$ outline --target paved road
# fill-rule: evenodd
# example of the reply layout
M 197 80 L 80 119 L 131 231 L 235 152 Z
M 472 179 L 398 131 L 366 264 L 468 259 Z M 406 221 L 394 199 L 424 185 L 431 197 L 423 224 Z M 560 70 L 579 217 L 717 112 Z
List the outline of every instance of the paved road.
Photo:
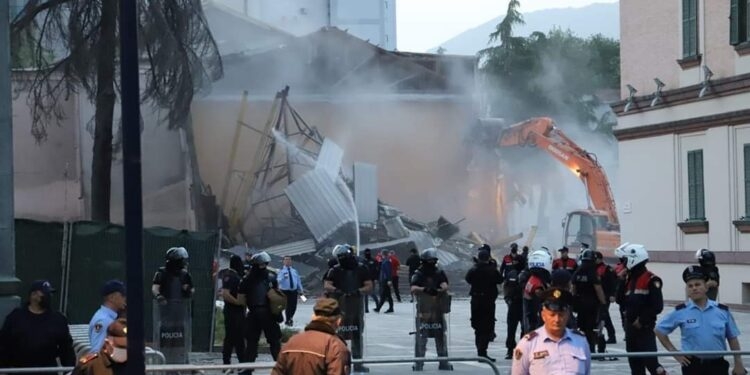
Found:
M 365 357 L 405 357 L 413 356 L 413 336 L 408 334 L 413 328 L 413 318 L 412 303 L 396 303 L 394 314 L 375 313 L 371 312 L 366 315 L 366 340 Z M 449 355 L 454 356 L 476 356 L 473 332 L 469 324 L 469 300 L 454 300 L 450 320 Z M 498 338 L 490 347 L 490 355 L 498 359 L 497 364 L 503 375 L 510 372 L 510 361 L 503 360 L 505 352 L 504 342 L 506 335 L 504 320 L 507 312 L 505 304 L 500 300 L 497 304 L 497 315 L 498 323 L 496 327 Z M 631 373 L 625 358 L 618 361 L 593 361 L 591 373 L 609 375 Z M 382 365 L 368 365 L 371 369 L 370 374 L 402 374 L 411 373 L 411 364 L 384 364 Z M 743 349 L 750 349 L 750 313 L 735 312 L 734 315 L 738 325 L 745 335 L 739 337 Z M 476 363 L 455 363 L 453 374 L 492 374 L 487 365 Z M 313 299 L 304 304 L 300 304 L 295 321 L 301 326 L 307 323 L 312 313 Z M 679 365 L 670 357 L 665 357 L 660 360 L 671 374 L 680 374 Z M 607 346 L 611 352 L 625 352 L 622 331 L 617 329 L 618 344 Z M 448 372 L 437 370 L 437 363 L 426 363 L 424 374 L 447 374 Z M 616 329 L 620 326 L 619 315 L 614 304 L 611 311 Z M 435 356 L 434 343 L 429 340 L 427 356 Z M 679 343 L 679 331 L 670 336 L 675 343 Z M 264 355 L 258 360 L 271 360 Z M 664 311 L 671 311 L 673 307 L 667 306 Z M 255 371 L 260 374 L 267 374 L 268 372 Z M 750 358 L 745 358 L 745 362 L 750 362 Z M 657 344 L 661 352 L 661 346 Z

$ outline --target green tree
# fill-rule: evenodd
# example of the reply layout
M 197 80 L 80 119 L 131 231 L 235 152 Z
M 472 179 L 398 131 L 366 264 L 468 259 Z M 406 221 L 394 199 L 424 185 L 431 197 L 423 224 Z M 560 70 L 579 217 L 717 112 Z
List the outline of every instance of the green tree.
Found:
M 11 33 L 17 47 L 14 51 L 16 64 L 34 69 L 33 77 L 22 87 L 30 92 L 27 99 L 32 111 L 32 135 L 39 141 L 46 140 L 48 125 L 58 123 L 64 116 L 59 105 L 66 96 L 82 89 L 95 104 L 93 157 L 91 183 L 91 211 L 93 220 L 110 221 L 111 166 L 113 155 L 113 123 L 119 87 L 118 60 L 119 39 L 118 32 L 119 0 L 29 0 L 12 22 Z M 222 65 L 216 44 L 208 28 L 200 0 L 140 0 L 138 11 L 140 52 L 145 81 L 142 99 L 166 110 L 165 120 L 171 130 L 186 124 L 193 96 L 199 89 L 222 76 Z
M 613 119 L 607 116 L 600 117 L 594 109 L 602 104 L 598 94 L 604 90 L 617 90 L 619 86 L 619 42 L 601 35 L 584 38 L 577 37 L 569 30 L 554 29 L 548 33 L 536 32 L 527 37 L 512 37 L 512 26 L 518 24 L 519 15 L 511 12 L 509 4 L 509 11 L 494 33 L 490 34 L 490 43 L 500 39 L 501 45 L 490 47 L 480 52 L 482 64 L 481 68 L 486 84 L 486 93 L 492 108 L 492 115 L 515 121 L 537 116 L 549 116 L 559 119 L 571 119 L 583 125 L 596 124 L 598 128 L 606 130 L 611 128 Z

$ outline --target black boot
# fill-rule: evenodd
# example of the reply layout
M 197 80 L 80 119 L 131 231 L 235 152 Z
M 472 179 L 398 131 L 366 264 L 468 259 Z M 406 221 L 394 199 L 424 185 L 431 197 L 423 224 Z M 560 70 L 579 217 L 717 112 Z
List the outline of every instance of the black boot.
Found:
M 511 360 L 512 358 L 512 350 L 508 350 L 504 359 L 507 360 Z
M 355 364 L 354 367 L 353 372 L 365 373 L 369 373 L 369 368 L 364 366 L 360 364 Z
M 447 362 L 440 362 L 438 369 L 440 370 L 447 371 L 453 371 L 453 365 Z

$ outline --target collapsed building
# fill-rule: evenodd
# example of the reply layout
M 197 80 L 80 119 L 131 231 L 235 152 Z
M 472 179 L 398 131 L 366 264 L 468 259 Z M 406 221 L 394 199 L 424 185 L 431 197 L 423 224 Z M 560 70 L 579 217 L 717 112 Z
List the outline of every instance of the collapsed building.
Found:
M 249 54 L 241 53 L 224 57 L 225 78 L 214 84 L 211 94 L 195 101 L 191 115 L 196 154 L 202 180 L 217 200 L 228 236 L 235 243 L 266 250 L 277 255 L 317 254 L 319 264 L 325 266 L 324 252 L 337 242 L 355 243 L 358 226 L 360 248 L 395 249 L 403 261 L 411 248 L 439 247 L 444 265 L 470 260 L 477 241 L 450 238 L 459 229 L 451 224 L 463 220 L 461 225 L 481 233 L 495 226 L 476 211 L 488 208 L 482 196 L 470 196 L 467 167 L 471 146 L 465 143 L 466 126 L 476 117 L 472 94 L 476 62 L 474 57 L 388 52 L 335 28 L 325 28 L 307 36 L 296 38 L 264 52 Z

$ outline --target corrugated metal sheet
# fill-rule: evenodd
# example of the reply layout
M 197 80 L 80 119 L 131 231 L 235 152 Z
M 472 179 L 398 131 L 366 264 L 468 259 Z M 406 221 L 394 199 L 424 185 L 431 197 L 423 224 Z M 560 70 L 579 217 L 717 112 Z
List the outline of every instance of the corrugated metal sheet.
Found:
M 452 253 L 443 250 L 437 249 L 439 265 L 446 266 L 453 263 L 458 261 L 459 259 L 457 256 Z
M 308 172 L 288 186 L 284 191 L 305 222 L 317 241 L 321 242 L 346 223 L 355 221 L 353 202 L 342 191 L 326 171 L 322 169 L 315 169 Z
M 433 237 L 429 233 L 420 231 L 411 231 L 410 236 L 414 242 L 417 248 L 420 252 L 425 249 L 435 247 Z
M 382 224 L 385 226 L 388 237 L 395 238 L 404 238 L 410 235 L 409 231 L 404 225 L 400 217 L 392 217 L 394 218 L 385 219 Z
M 267 253 L 281 257 L 288 256 L 294 256 L 309 253 L 316 251 L 316 244 L 313 239 L 309 239 L 274 246 L 263 249 Z
M 343 149 L 333 142 L 326 138 L 323 143 L 319 152 L 315 169 L 319 169 L 324 170 L 333 180 L 337 179 L 341 166 L 343 155 Z
M 354 163 L 353 169 L 354 171 L 354 197 L 357 209 L 358 218 L 360 223 L 375 223 L 378 219 L 378 191 L 377 168 L 375 165 L 366 163 Z

